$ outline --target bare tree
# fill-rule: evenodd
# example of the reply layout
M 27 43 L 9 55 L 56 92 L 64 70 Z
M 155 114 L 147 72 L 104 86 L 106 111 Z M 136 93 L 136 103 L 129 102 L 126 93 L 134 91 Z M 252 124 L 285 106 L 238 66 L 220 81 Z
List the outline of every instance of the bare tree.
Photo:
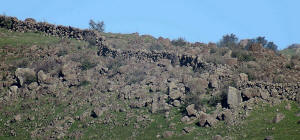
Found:
M 105 28 L 105 25 L 103 21 L 99 21 L 96 23 L 95 21 L 91 19 L 89 23 L 90 29 L 95 30 L 99 32 L 104 32 Z

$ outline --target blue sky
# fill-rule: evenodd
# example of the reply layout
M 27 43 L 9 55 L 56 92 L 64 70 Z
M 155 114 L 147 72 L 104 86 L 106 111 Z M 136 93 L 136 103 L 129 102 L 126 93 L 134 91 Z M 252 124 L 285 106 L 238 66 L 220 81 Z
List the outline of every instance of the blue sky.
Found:
M 265 36 L 269 41 L 273 41 L 282 49 L 293 43 L 300 43 L 300 0 L 184 0 L 126 0 L 51 0 L 47 1 L 43 0 L 8 0 L 1 2 L 0 13 L 24 19 L 31 16 L 39 21 L 46 21 L 52 23 L 64 25 L 69 25 L 81 28 L 88 28 L 89 19 L 102 20 L 106 23 L 106 32 L 129 33 L 139 32 L 141 34 L 149 34 L 158 37 L 160 36 L 172 39 L 180 37 L 183 37 L 189 41 L 195 42 L 195 41 L 207 43 L 211 41 L 216 42 L 225 34 L 232 33 L 236 34 L 240 39 L 247 38 L 253 38 L 259 36 Z

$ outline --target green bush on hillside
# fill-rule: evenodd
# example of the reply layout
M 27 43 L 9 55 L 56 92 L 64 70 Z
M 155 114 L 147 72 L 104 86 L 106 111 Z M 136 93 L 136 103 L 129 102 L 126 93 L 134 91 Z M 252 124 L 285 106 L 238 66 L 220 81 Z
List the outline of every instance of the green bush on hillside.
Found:
M 188 43 L 187 42 L 183 37 L 179 37 L 178 39 L 175 39 L 171 41 L 172 45 L 177 46 L 184 46 Z

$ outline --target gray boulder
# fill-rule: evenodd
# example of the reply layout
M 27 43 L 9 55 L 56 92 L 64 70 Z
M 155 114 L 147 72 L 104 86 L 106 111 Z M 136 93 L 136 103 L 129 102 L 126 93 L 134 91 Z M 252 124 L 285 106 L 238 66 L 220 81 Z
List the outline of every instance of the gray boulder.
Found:
M 214 126 L 217 122 L 217 120 L 212 116 L 201 111 L 199 115 L 199 120 L 198 124 L 203 127 L 208 127 L 206 126 L 210 127 Z
M 196 105 L 192 104 L 188 106 L 187 105 L 186 110 L 188 114 L 188 116 L 196 116 L 197 114 L 197 110 L 195 110 L 195 106 Z
M 213 135 L 212 140 L 223 140 L 222 136 L 218 135 L 214 136 Z
M 36 81 L 36 77 L 35 72 L 33 69 L 25 68 L 19 68 L 15 71 L 15 75 L 17 78 L 18 82 L 22 87 L 25 84 L 29 84 Z
M 229 86 L 227 94 L 227 103 L 229 106 L 229 108 L 236 108 L 242 101 L 241 94 L 236 88 L 232 87 Z
M 102 108 L 94 108 L 96 109 L 92 110 L 91 115 L 93 118 L 98 118 L 103 115 L 104 111 L 106 110 Z
M 248 81 L 248 75 L 244 73 L 240 73 L 239 76 L 241 82 L 245 82 Z
M 169 97 L 174 100 L 181 98 L 183 95 L 183 94 L 180 90 L 176 85 L 174 82 L 172 82 L 168 84 L 169 88 L 168 86 Z

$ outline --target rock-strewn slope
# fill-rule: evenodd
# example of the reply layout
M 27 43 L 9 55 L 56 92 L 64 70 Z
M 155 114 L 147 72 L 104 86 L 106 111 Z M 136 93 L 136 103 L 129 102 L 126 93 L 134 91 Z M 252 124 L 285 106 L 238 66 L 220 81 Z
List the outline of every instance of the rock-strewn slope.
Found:
M 1 62 L 0 93 L 0 117 L 0 137 L 50 139 L 77 139 L 81 138 L 96 139 L 142 139 L 185 137 L 202 138 L 245 138 L 250 134 L 237 135 L 235 128 L 243 129 L 245 122 L 255 108 L 265 106 L 275 107 L 284 102 L 288 103 L 286 108 L 292 113 L 298 111 L 294 101 L 300 102 L 300 95 L 299 78 L 291 76 L 291 83 L 273 83 L 277 75 L 290 75 L 284 72 L 292 72 L 298 74 L 297 70 L 285 67 L 288 61 L 272 52 L 258 46 L 252 46 L 249 50 L 243 50 L 241 55 L 257 58 L 250 61 L 243 61 L 238 57 L 232 57 L 235 52 L 228 48 L 218 48 L 213 44 L 192 44 L 187 43 L 189 47 L 166 46 L 177 48 L 169 50 L 147 50 L 147 48 L 133 49 L 120 49 L 116 46 L 112 47 L 115 37 L 88 30 L 82 30 L 71 27 L 57 26 L 45 23 L 38 23 L 31 19 L 20 21 L 15 18 L 0 16 L 0 27 L 5 28 L 0 35 L 8 40 L 17 36 L 24 37 L 30 32 L 38 32 L 50 39 L 60 40 L 52 44 L 38 45 L 33 39 L 30 45 L 21 47 L 10 42 L 1 47 Z M 278 113 L 273 121 L 277 123 L 283 122 L 289 124 L 289 129 L 296 126 L 295 115 L 291 116 Z M 159 38 L 154 44 L 169 44 L 167 39 Z M 129 42 L 140 42 L 141 37 L 134 35 L 135 39 Z M 287 76 L 281 82 L 289 80 Z M 267 61 L 273 63 L 263 65 Z M 260 133 L 264 136 L 270 133 Z M 300 129 L 294 129 L 291 133 Z M 257 76 L 256 80 L 252 76 Z

